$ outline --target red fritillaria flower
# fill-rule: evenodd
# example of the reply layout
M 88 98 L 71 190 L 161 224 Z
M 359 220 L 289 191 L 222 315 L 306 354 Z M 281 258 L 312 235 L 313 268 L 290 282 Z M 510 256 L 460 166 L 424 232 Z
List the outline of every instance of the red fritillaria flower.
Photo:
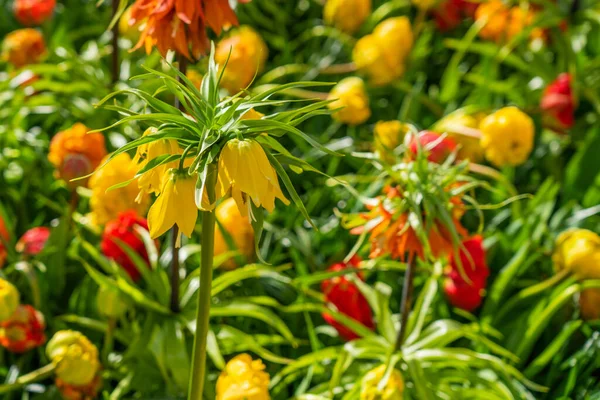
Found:
M 321 289 L 325 296 L 327 301 L 335 305 L 338 311 L 361 323 L 371 330 L 375 327 L 373 319 L 372 312 L 366 299 L 355 284 L 344 276 L 340 276 L 322 281 Z M 361 337 L 350 329 L 335 320 L 331 315 L 324 313 L 323 316 L 326 322 L 334 327 L 342 337 L 349 341 Z M 331 272 L 340 271 L 349 268 L 356 269 L 361 259 L 355 256 L 347 263 L 336 263 L 327 270 Z M 360 280 L 364 278 L 359 275 Z
M 453 140 L 448 137 L 443 137 L 438 133 L 430 131 L 421 131 L 410 141 L 409 150 L 415 156 L 419 150 L 419 147 L 428 154 L 428 160 L 437 163 L 443 163 L 446 158 L 456 149 L 457 145 L 454 140 Z
M 558 128 L 567 129 L 573 126 L 574 122 L 574 112 L 576 107 L 571 85 L 571 76 L 567 73 L 562 73 L 551 83 L 547 86 L 543 94 L 541 102 L 541 107 L 550 125 L 554 126 L 558 125 Z
M 22 24 L 26 26 L 40 25 L 47 20 L 53 14 L 56 4 L 56 0 L 15 0 L 14 9 L 16 19 Z
M 20 305 L 9 319 L 0 324 L 0 344 L 9 351 L 15 353 L 23 353 L 32 349 L 40 346 L 45 342 L 46 338 L 44 333 L 45 327 L 45 322 L 42 314 L 30 305 Z
M 451 258 L 444 285 L 445 292 L 451 304 L 456 307 L 469 311 L 475 310 L 481 303 L 483 291 L 486 287 L 487 279 L 489 275 L 489 269 L 486 262 L 486 254 L 482 244 L 483 239 L 479 234 L 463 241 L 460 251 L 460 265 L 454 257 Z M 465 274 L 469 281 L 464 278 Z
M 37 227 L 27 230 L 19 240 L 16 245 L 16 250 L 26 255 L 33 256 L 39 254 L 43 250 L 51 232 L 50 228 L 44 227 Z
M 114 220 L 107 223 L 102 236 L 101 249 L 105 256 L 117 262 L 129 275 L 136 282 L 140 277 L 140 273 L 133 262 L 123 248 L 124 244 L 128 246 L 145 260 L 146 264 L 149 265 L 149 257 L 144 242 L 140 236 L 136 231 L 136 227 L 142 228 L 148 230 L 147 220 L 137 215 L 135 211 L 130 210 L 122 213 Z

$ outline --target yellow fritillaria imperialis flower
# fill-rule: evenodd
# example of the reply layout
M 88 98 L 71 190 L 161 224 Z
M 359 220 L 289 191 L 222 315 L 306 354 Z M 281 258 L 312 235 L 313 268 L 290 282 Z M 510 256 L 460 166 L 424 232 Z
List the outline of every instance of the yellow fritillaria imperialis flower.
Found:
M 288 205 L 289 201 L 283 194 L 280 188 L 276 172 L 270 163 L 264 150 L 257 141 L 250 139 L 231 139 L 226 143 L 221 152 L 218 165 L 218 178 L 216 188 L 216 199 L 222 198 L 230 192 L 236 203 L 242 216 L 249 215 L 250 200 L 258 207 L 262 207 L 271 212 L 274 208 L 275 198 L 279 198 L 284 204 Z
M 384 377 L 386 370 L 386 365 L 382 365 L 370 371 L 363 377 L 361 384 L 361 389 L 360 400 L 403 400 L 404 382 L 401 374 L 398 370 L 393 369 L 385 385 L 381 391 L 378 388 L 380 382 Z
M 457 114 L 451 114 L 441 120 L 433 127 L 433 131 L 441 133 L 445 133 L 451 138 L 460 146 L 458 152 L 458 159 L 463 160 L 468 160 L 472 162 L 478 162 L 484 159 L 484 150 L 481 144 L 480 138 L 459 133 L 457 132 L 462 128 L 466 128 L 469 130 L 477 130 L 481 120 L 485 117 L 483 114 L 479 115 Z
M 580 279 L 600 279 L 600 236 L 592 231 L 584 229 L 570 229 L 563 232 L 557 237 L 555 245 L 555 250 L 553 254 L 553 260 L 555 267 L 558 271 L 566 269 L 572 272 Z
M 248 260 L 254 255 L 254 232 L 250 222 L 248 216 L 242 216 L 233 197 L 223 201 L 215 210 L 216 218 L 219 223 L 215 225 L 214 248 L 214 256 L 216 257 L 229 251 L 236 250 Z M 225 262 L 220 266 L 226 269 L 234 269 L 237 265 L 233 257 Z M 230 248 L 221 228 L 230 236 L 234 244 L 234 248 Z
M 268 389 L 270 378 L 268 374 L 264 371 L 265 367 L 260 359 L 254 360 L 247 354 L 242 354 L 235 357 L 229 361 L 217 380 L 216 389 L 216 400 L 270 400 Z
M 352 57 L 358 69 L 368 77 L 369 81 L 372 85 L 379 86 L 388 84 L 401 77 L 405 70 L 406 60 L 413 46 L 413 35 L 410 23 L 407 17 L 397 17 L 387 19 L 377 25 L 372 34 L 367 35 L 361 38 L 354 47 Z
M 332 110 L 344 107 L 331 115 L 333 119 L 349 125 L 358 125 L 363 123 L 368 120 L 371 115 L 371 111 L 369 105 L 369 98 L 366 92 L 364 81 L 357 77 L 350 77 L 341 80 L 338 84 L 333 87 L 329 94 L 328 100 L 335 100 L 327 105 Z
M 217 45 L 215 53 L 215 60 L 222 69 L 227 61 L 220 85 L 231 93 L 236 93 L 246 88 L 252 81 L 255 76 L 263 70 L 268 56 L 268 47 L 260 35 L 249 26 L 242 26 L 236 30 L 226 38 L 220 41 Z
M 481 135 L 482 133 L 481 144 L 484 149 L 486 158 L 492 163 L 498 167 L 519 165 L 526 161 L 533 148 L 534 136 L 534 124 L 531 118 L 517 108 L 512 106 L 503 108 L 491 114 L 484 118 L 480 125 Z
M 169 169 L 165 174 L 160 194 L 148 212 L 148 221 L 149 231 L 152 238 L 157 238 L 175 225 L 180 229 L 178 230 L 189 238 L 192 234 L 196 224 L 198 212 L 195 202 L 195 188 L 197 179 L 196 176 L 188 176 L 187 171 L 183 171 L 176 169 Z M 177 247 L 180 243 L 180 234 L 177 240 Z
M 172 139 L 162 139 L 138 146 L 133 162 L 137 165 L 138 171 L 145 167 L 150 161 L 160 156 L 167 154 L 180 154 L 181 150 L 178 145 L 177 141 Z M 177 166 L 178 161 L 174 161 L 169 163 L 163 164 L 144 173 L 138 178 L 138 187 L 140 191 L 136 200 L 139 202 L 145 198 L 144 194 L 159 194 L 162 187 L 162 179 L 166 175 L 166 171 Z M 156 128 L 151 127 L 144 132 L 143 136 L 151 135 L 157 132 Z
M 324 19 L 327 24 L 335 27 L 344 32 L 351 34 L 356 32 L 368 17 L 371 13 L 372 7 L 371 0 L 327 0 L 324 9 Z
M 48 343 L 46 349 L 46 353 L 51 362 L 56 365 L 55 373 L 58 378 L 71 385 L 85 385 L 91 382 L 94 378 L 100 366 L 97 348 L 84 335 L 79 332 L 70 330 L 63 330 L 55 333 L 53 337 Z
M 138 189 L 135 181 L 133 181 L 138 169 L 135 162 L 133 162 L 127 153 L 121 153 L 115 157 L 107 164 L 97 171 L 89 180 L 89 187 L 92 191 L 90 202 L 91 211 L 90 216 L 91 222 L 95 225 L 103 225 L 109 221 L 115 219 L 121 212 L 132 210 L 143 216 L 146 211 L 149 201 L 149 196 L 143 196 L 138 199 Z M 132 180 L 127 186 L 116 188 L 111 190 L 107 190 L 115 185 L 120 184 Z
M 0 278 L 0 322 L 4 321 L 10 318 L 20 304 L 20 295 L 16 287 L 8 281 L 4 279 Z

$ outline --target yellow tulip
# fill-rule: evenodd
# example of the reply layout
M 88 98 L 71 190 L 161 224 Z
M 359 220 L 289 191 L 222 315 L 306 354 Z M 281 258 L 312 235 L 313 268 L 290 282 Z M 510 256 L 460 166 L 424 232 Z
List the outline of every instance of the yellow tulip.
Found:
M 269 211 L 273 211 L 275 198 L 279 198 L 286 206 L 290 203 L 283 194 L 280 188 L 277 175 L 273 167 L 270 163 L 263 148 L 257 141 L 250 139 L 231 139 L 224 146 L 219 157 L 218 168 L 218 178 L 216 188 L 216 199 L 222 198 L 230 192 L 236 203 L 242 216 L 249 215 L 250 199 L 258 207 L 263 207 Z
M 242 216 L 236 204 L 234 199 L 230 198 L 222 202 L 215 210 L 216 218 L 221 227 L 217 224 L 215 227 L 214 246 L 214 256 L 216 257 L 229 251 L 236 250 L 248 260 L 254 255 L 254 232 L 250 222 L 248 216 Z M 220 265 L 226 269 L 234 269 L 237 265 L 235 259 L 231 258 Z M 235 248 L 230 248 L 221 229 L 221 228 L 232 238 Z
M 240 354 L 229 361 L 217 380 L 216 389 L 216 400 L 270 400 L 268 389 L 270 378 L 268 374 L 264 371 L 265 367 L 260 359 L 254 360 L 247 354 Z
M 372 85 L 379 86 L 388 84 L 401 77 L 405 70 L 406 60 L 412 48 L 413 42 L 413 35 L 410 23 L 407 17 L 396 17 L 387 19 L 382 22 L 374 29 L 373 33 L 365 36 L 358 41 L 354 47 L 352 57 L 359 71 L 365 74 Z
M 379 385 L 385 374 L 386 370 L 386 365 L 381 365 L 368 372 L 362 379 L 361 386 L 360 400 L 403 400 L 404 382 L 401 374 L 398 370 L 393 369 L 385 385 L 382 390 L 379 390 Z
M 372 5 L 370 0 L 327 0 L 324 9 L 324 19 L 327 24 L 334 26 L 340 30 L 347 33 L 352 34 L 356 32 L 368 17 L 371 13 Z
M 329 92 L 328 100 L 335 100 L 327 105 L 332 110 L 341 108 L 332 115 L 333 119 L 349 125 L 358 125 L 363 123 L 370 117 L 371 113 L 369 106 L 369 99 L 366 91 L 364 82 L 359 77 L 350 77 L 342 80 Z
M 79 332 L 68 330 L 63 330 L 57 332 L 47 344 L 46 351 L 48 357 L 56 367 L 55 373 L 58 378 L 71 385 L 85 385 L 91 382 L 94 378 L 100 366 L 97 348 L 84 335 Z
M 7 320 L 11 317 L 19 305 L 20 303 L 20 295 L 16 287 L 8 281 L 0 278 L 0 322 Z
M 534 125 L 531 118 L 517 108 L 512 106 L 503 108 L 491 114 L 484 118 L 480 125 L 481 135 L 482 133 L 481 144 L 485 152 L 485 156 L 490 162 L 498 167 L 519 165 L 526 161 L 533 148 L 534 136 Z
M 151 207 L 148 213 L 148 221 L 149 231 L 152 238 L 156 238 L 160 236 L 176 224 L 180 232 L 190 238 L 195 228 L 198 212 L 195 202 L 195 189 L 197 178 L 196 176 L 189 176 L 186 171 L 180 171 L 176 169 L 169 169 L 165 174 L 160 194 Z M 175 245 L 180 246 L 180 234 Z

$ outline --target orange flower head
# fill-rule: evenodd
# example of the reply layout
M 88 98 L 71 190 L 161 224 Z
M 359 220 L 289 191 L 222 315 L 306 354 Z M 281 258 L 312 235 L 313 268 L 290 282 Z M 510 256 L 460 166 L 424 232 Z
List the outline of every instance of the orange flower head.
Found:
M 134 50 L 144 46 L 148 54 L 155 46 L 164 57 L 168 50 L 174 50 L 190 59 L 195 58 L 197 59 L 209 49 L 209 42 L 206 32 L 206 26 L 210 27 L 218 36 L 222 30 L 238 23 L 237 18 L 227 0 L 136 0 L 132 7 L 128 25 L 133 26 L 141 21 L 146 22 Z
M 27 28 L 13 31 L 6 36 L 3 42 L 2 51 L 2 58 L 9 63 L 18 68 L 39 62 L 46 55 L 46 47 L 44 39 L 41 33 L 35 29 Z

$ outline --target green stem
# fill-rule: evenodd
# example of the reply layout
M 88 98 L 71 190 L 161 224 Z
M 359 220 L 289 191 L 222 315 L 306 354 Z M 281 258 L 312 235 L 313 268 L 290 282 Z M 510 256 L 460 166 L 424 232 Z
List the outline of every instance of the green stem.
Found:
M 31 383 L 37 382 L 46 379 L 52 375 L 56 367 L 54 364 L 49 364 L 45 366 L 22 376 L 18 378 L 14 383 L 10 384 L 0 385 L 0 394 L 2 394 L 17 390 Z
M 175 313 L 179 312 L 179 294 L 180 278 L 179 274 L 180 272 L 179 253 L 179 249 L 177 246 L 179 233 L 179 229 L 176 224 L 171 230 L 172 234 L 171 243 L 172 256 L 171 269 L 170 274 L 171 272 L 171 290 L 170 307 L 171 311 Z
M 201 400 L 204 386 L 206 371 L 206 359 L 207 337 L 209 329 L 209 317 L 211 301 L 212 276 L 213 270 L 215 217 L 214 213 L 210 211 L 203 211 L 202 214 L 201 258 L 200 285 L 198 292 L 198 301 L 196 319 L 196 329 L 193 350 L 192 370 L 190 380 L 188 400 Z M 213 199 L 217 173 L 215 172 L 216 166 L 212 164 L 205 167 L 210 169 L 206 175 L 207 179 L 206 185 L 209 199 Z
M 394 353 L 401 350 L 406 335 L 409 312 L 411 308 L 413 287 L 414 273 L 414 261 L 408 260 L 402 292 L 401 307 L 401 318 L 400 327 L 394 348 Z
M 109 355 L 113 348 L 114 344 L 114 333 L 116 326 L 116 318 L 110 317 L 107 324 L 107 329 L 106 333 L 104 337 L 104 341 L 102 351 L 102 358 L 104 365 L 108 365 L 108 359 Z

